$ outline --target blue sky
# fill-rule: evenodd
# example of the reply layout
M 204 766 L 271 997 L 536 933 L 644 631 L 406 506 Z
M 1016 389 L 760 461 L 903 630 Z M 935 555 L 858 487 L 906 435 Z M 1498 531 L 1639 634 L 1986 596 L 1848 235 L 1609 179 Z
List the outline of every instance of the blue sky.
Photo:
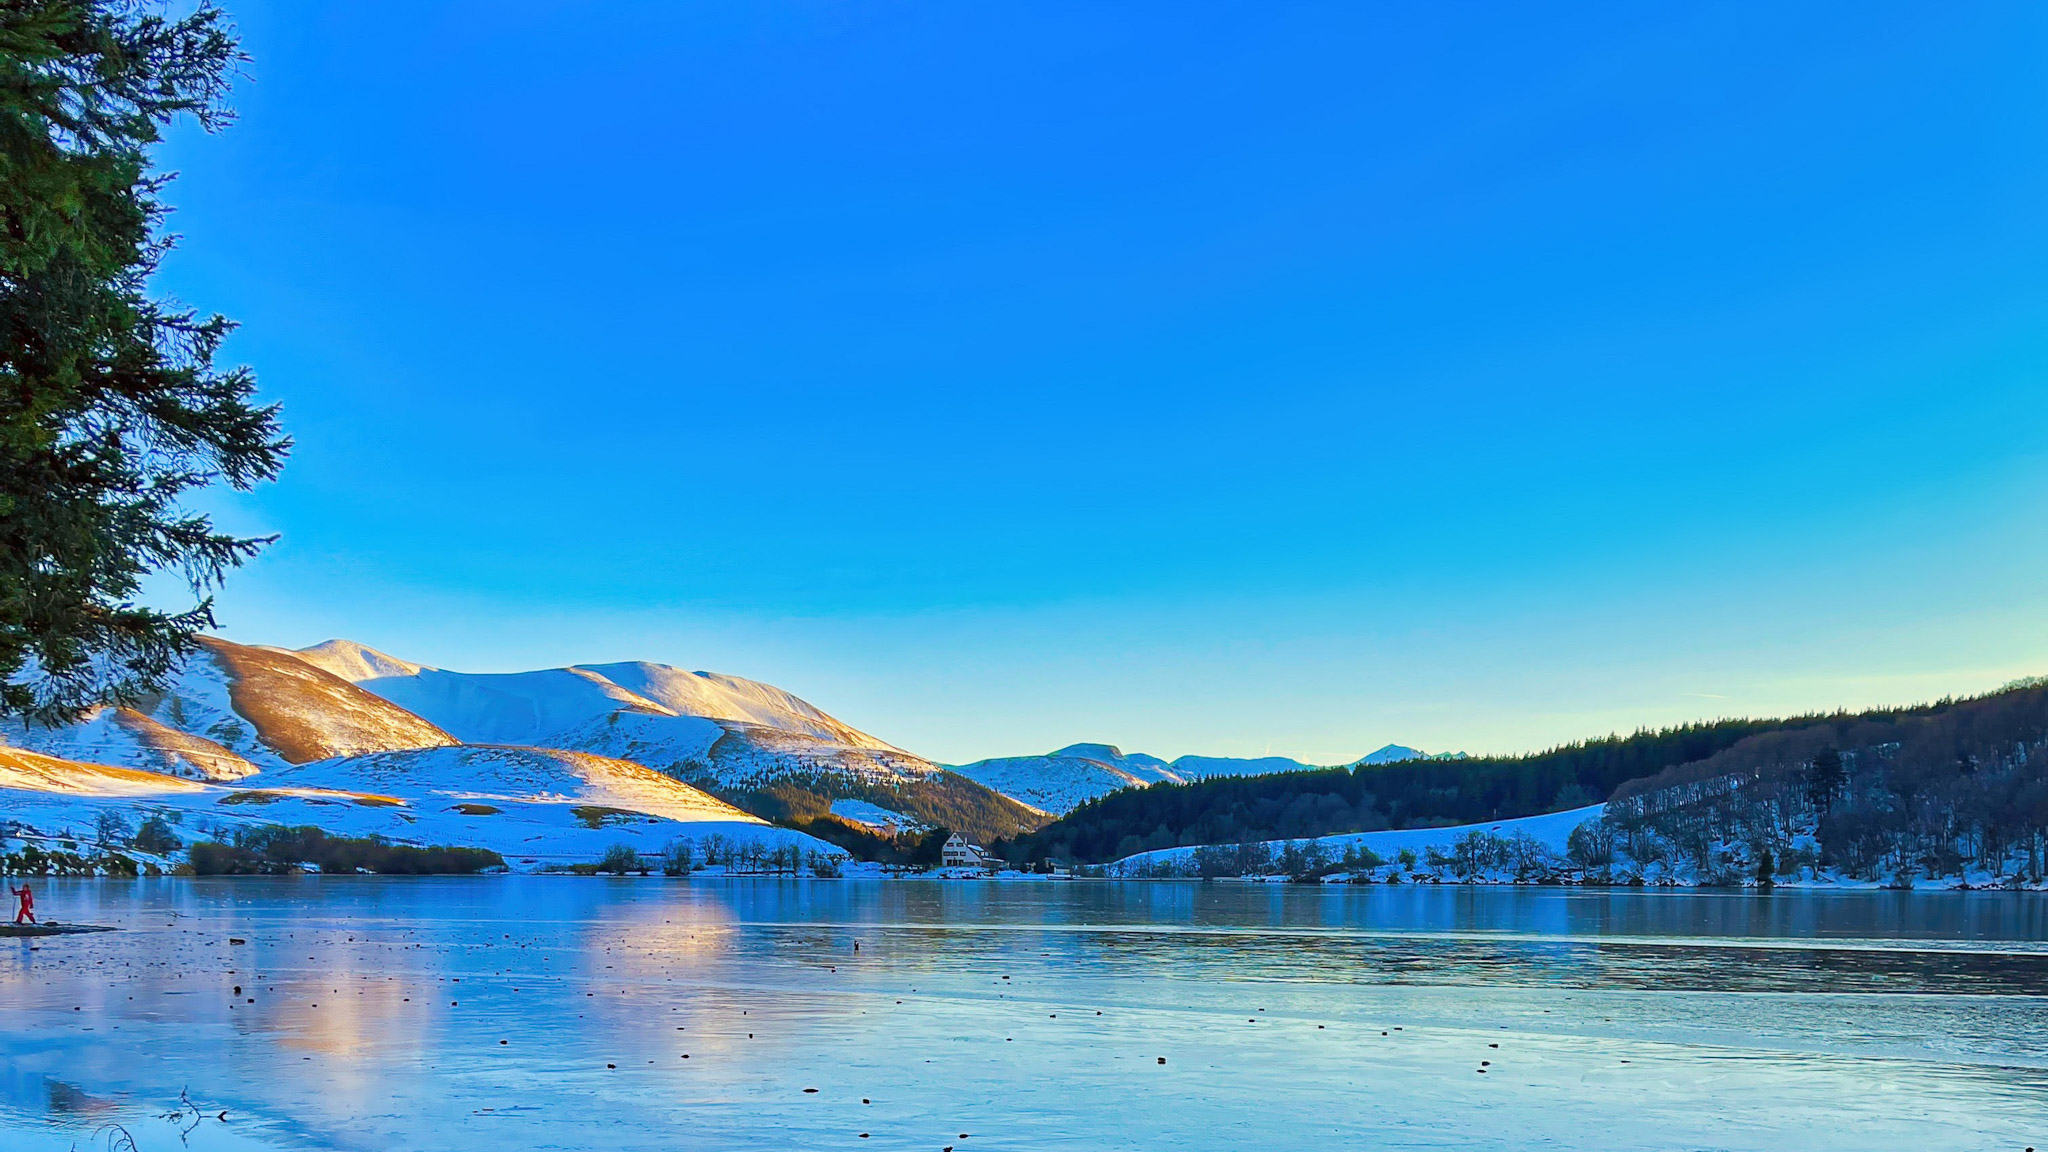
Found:
M 294 646 L 345 635 L 419 661 L 482 671 L 639 657 L 771 680 L 892 741 L 948 762 L 1100 739 L 1154 752 L 1352 758 L 1384 742 L 1507 752 L 1650 722 L 1930 698 L 2048 668 L 2048 10 L 2032 4 L 1590 5 L 1079 5 L 294 2 L 233 5 L 254 61 L 229 133 L 180 132 L 165 148 L 183 241 L 162 286 L 244 323 L 229 352 L 254 366 L 300 444 L 281 483 L 212 505 L 227 524 L 284 538 L 220 595 L 228 636 Z

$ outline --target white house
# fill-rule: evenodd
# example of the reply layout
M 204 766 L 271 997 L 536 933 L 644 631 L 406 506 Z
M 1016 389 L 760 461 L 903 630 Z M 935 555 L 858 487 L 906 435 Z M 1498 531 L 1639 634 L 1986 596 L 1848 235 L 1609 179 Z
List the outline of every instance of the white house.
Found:
M 960 834 L 956 832 L 951 835 L 942 847 L 942 864 L 946 867 L 980 867 L 986 864 L 986 855 L 980 847 L 969 842 Z

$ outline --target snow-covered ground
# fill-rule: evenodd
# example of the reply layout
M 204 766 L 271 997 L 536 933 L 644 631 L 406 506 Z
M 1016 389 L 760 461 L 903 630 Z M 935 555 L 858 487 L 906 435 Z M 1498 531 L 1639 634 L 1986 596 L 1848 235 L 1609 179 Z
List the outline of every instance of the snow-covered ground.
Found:
M 879 832 L 890 833 L 901 831 L 921 831 L 931 826 L 911 817 L 865 801 L 846 799 L 833 801 L 830 807 L 831 814 L 841 818 L 865 825 Z
M 346 758 L 268 771 L 232 787 L 116 768 L 68 764 L 24 753 L 0 751 L 0 811 L 35 840 L 64 839 L 90 844 L 101 811 L 121 812 L 132 829 L 149 815 L 163 812 L 183 839 L 231 836 L 235 829 L 258 825 L 317 826 L 337 836 L 383 836 L 394 843 L 478 847 L 498 851 L 515 870 L 595 860 L 614 844 L 626 844 L 644 855 L 657 855 L 675 839 L 700 842 L 712 836 L 774 848 L 789 845 L 839 858 L 844 851 L 799 832 L 777 828 L 675 780 L 634 764 L 583 754 L 541 749 L 464 746 Z
M 1340 856 L 1348 845 L 1356 845 L 1361 850 L 1369 848 L 1382 857 L 1393 858 L 1405 849 L 1422 855 L 1431 847 L 1445 848 L 1469 833 L 1484 832 L 1503 837 L 1529 836 L 1553 852 L 1564 853 L 1570 832 L 1583 823 L 1599 819 L 1604 811 L 1604 805 L 1596 804 L 1569 810 L 1509 820 L 1433 829 L 1418 829 L 1347 834 L 1319 838 L 1315 841 Z
M 175 729 L 130 708 L 99 707 L 77 723 L 57 728 L 27 725 L 15 720 L 0 726 L 0 745 L 42 753 L 59 759 L 129 767 L 197 779 L 232 781 L 258 772 L 258 766 L 216 742 Z
M 724 726 L 707 718 L 624 709 L 600 715 L 551 735 L 543 744 L 627 760 L 663 770 L 689 775 L 708 770 L 712 748 L 728 735 Z
M 1476 832 L 1511 841 L 1525 837 L 1553 855 L 1563 856 L 1571 830 L 1590 821 L 1598 821 L 1605 805 L 1594 805 L 1565 811 L 1494 822 L 1437 828 L 1353 833 L 1292 841 L 1265 841 L 1262 846 L 1275 855 L 1291 847 L 1305 851 L 1318 851 L 1334 862 L 1349 853 L 1360 855 L 1369 852 L 1386 863 L 1385 868 L 1396 868 L 1403 852 L 1410 853 L 1426 872 L 1432 851 L 1444 857 L 1452 853 L 1459 841 Z M 1127 857 L 1109 866 L 1112 875 L 1168 874 L 1192 866 L 1198 847 L 1188 846 L 1144 852 Z

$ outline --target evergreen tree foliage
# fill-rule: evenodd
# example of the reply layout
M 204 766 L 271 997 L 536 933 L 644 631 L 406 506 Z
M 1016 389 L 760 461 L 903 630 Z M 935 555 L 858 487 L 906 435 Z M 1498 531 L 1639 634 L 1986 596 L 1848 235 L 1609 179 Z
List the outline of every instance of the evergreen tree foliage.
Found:
M 1827 747 L 1815 754 L 1808 768 L 1807 777 L 1807 790 L 1809 802 L 1813 807 L 1823 812 L 1829 810 L 1846 785 L 1847 776 L 1841 755 L 1835 748 Z
M 208 2 L 176 20 L 137 0 L 0 0 L 0 711 L 56 723 L 95 703 L 126 700 L 158 686 L 213 620 L 209 590 L 268 541 L 226 535 L 181 502 L 193 490 L 221 482 L 243 491 L 276 475 L 289 448 L 272 407 L 255 403 L 253 375 L 245 368 L 215 369 L 213 361 L 233 323 L 148 294 L 148 282 L 176 238 L 165 232 L 167 175 L 152 168 L 151 151 L 170 122 L 188 116 L 211 132 L 231 120 L 225 94 L 243 56 L 223 13 Z M 177 612 L 138 604 L 145 576 L 173 571 L 189 582 L 196 604 Z

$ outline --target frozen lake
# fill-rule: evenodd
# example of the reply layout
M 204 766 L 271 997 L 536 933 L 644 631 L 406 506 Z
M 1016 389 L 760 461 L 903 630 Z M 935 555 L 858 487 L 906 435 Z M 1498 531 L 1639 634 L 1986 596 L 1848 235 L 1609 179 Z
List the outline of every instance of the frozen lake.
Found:
M 2048 1147 L 2048 897 L 1998 893 L 1749 894 L 1492 888 L 1328 888 L 1214 884 L 620 880 L 498 877 L 38 882 L 39 910 L 61 919 L 122 925 L 121 933 L 0 942 L 0 1148 L 106 1148 L 113 1122 L 156 1149 L 945 1149 L 1708 1149 L 1975 1150 Z

